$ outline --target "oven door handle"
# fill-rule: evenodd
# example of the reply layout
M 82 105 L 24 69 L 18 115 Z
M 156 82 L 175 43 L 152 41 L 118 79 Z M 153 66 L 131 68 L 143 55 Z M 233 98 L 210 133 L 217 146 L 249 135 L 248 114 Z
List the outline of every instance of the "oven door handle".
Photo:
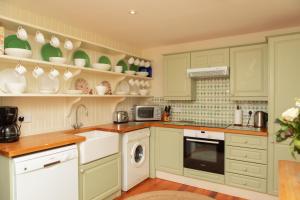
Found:
M 205 140 L 191 139 L 185 139 L 188 141 L 193 142 L 204 143 L 215 144 L 219 144 L 219 142 L 217 141 L 211 141 Z

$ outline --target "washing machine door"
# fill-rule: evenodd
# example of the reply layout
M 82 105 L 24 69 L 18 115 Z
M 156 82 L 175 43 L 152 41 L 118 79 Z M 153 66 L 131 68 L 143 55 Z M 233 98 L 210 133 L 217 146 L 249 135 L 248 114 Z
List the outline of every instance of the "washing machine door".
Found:
M 140 143 L 135 143 L 132 148 L 131 155 L 131 164 L 135 166 L 135 167 L 139 167 L 144 163 L 146 154 L 146 150 L 145 145 L 144 145 Z

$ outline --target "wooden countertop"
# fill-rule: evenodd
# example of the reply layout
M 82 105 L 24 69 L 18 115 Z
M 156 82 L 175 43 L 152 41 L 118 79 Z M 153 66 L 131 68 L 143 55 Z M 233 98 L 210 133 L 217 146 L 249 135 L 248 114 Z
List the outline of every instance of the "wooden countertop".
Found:
M 83 142 L 86 138 L 74 134 L 78 133 L 95 130 L 99 130 L 112 132 L 116 132 L 122 134 L 132 131 L 145 128 L 154 127 L 174 128 L 181 129 L 203 130 L 210 131 L 216 131 L 228 133 L 239 134 L 251 135 L 262 136 L 267 136 L 267 130 L 256 131 L 242 130 L 237 130 L 222 128 L 212 128 L 197 126 L 187 125 L 183 125 L 165 124 L 161 122 L 130 122 L 132 123 L 120 124 L 107 124 L 89 127 L 82 128 L 78 130 L 68 130 L 56 132 L 42 134 L 30 136 L 21 137 L 18 142 L 8 143 L 0 143 L 0 154 L 9 157 L 14 157 L 26 154 L 57 147 L 75 143 Z
M 291 161 L 280 160 L 279 163 L 279 199 L 282 200 L 300 200 L 300 194 L 299 196 L 300 188 L 300 164 L 299 162 Z
M 96 130 L 100 130 L 113 132 L 124 133 L 144 128 L 153 127 L 173 128 L 182 129 L 200 130 L 220 132 L 238 134 L 250 135 L 263 136 L 267 136 L 268 134 L 266 129 L 263 129 L 259 131 L 245 130 L 230 129 L 222 128 L 214 128 L 197 126 L 187 125 L 163 124 L 165 123 L 159 122 L 147 122 L 143 123 L 139 122 L 136 123 L 134 122 L 130 123 L 122 124 L 108 124 L 97 126 Z
M 8 157 L 14 157 L 22 155 L 39 151 L 67 145 L 81 142 L 85 140 L 85 137 L 78 136 L 73 134 L 65 134 L 62 132 L 52 132 L 54 133 L 49 133 L 30 136 L 21 137 L 18 142 L 8 143 L 0 143 L 0 154 L 5 156 Z

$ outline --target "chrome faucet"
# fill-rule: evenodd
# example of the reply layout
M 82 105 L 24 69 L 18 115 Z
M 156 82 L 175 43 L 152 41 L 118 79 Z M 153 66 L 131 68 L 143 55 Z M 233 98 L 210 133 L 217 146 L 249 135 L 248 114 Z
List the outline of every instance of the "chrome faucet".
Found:
M 80 107 L 84 108 L 86 113 L 86 116 L 88 116 L 88 110 L 86 106 L 82 104 L 79 104 L 76 109 L 76 121 L 74 125 L 73 123 L 73 128 L 76 129 L 78 129 L 82 127 L 83 125 L 83 123 L 78 121 L 78 112 Z

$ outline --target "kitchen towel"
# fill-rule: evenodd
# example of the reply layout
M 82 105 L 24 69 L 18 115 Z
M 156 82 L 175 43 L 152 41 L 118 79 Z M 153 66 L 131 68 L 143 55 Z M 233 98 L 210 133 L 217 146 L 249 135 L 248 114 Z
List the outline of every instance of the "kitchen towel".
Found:
M 242 125 L 242 122 L 243 114 L 242 110 L 238 109 L 236 109 L 234 115 L 234 125 Z

